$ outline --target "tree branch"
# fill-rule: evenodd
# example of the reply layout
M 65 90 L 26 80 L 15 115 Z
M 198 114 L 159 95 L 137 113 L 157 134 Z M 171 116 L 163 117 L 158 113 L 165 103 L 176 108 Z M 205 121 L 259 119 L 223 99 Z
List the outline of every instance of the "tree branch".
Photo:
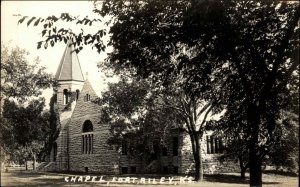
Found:
M 191 117 L 191 115 L 187 109 L 186 104 L 187 106 L 187 103 L 185 99 L 184 100 L 183 96 L 180 96 L 179 99 L 181 105 L 183 109 L 184 113 L 187 117 Z
M 165 104 L 162 104 L 158 102 L 156 104 L 163 106 L 164 106 L 175 109 L 176 110 L 179 112 L 185 113 L 185 111 L 180 108 L 170 104 L 164 99 L 166 98 L 164 98 L 160 95 L 158 95 L 162 100 Z
M 211 104 L 211 102 L 210 102 L 204 106 L 198 113 L 197 116 L 200 116 L 206 109 L 207 111 L 207 109 Z
M 213 103 L 208 110 L 207 110 L 205 115 L 200 125 L 199 130 L 199 132 L 201 128 L 202 129 L 206 121 L 208 115 L 211 111 L 215 105 Z

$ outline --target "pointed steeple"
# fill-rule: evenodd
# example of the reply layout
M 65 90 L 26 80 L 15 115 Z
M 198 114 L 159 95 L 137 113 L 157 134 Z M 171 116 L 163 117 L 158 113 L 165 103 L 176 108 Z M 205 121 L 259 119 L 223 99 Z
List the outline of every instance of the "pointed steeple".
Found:
M 78 57 L 74 49 L 73 45 L 70 45 L 70 42 L 68 42 L 65 50 L 61 60 L 55 76 L 56 80 L 61 81 L 77 81 L 84 82 L 84 79 L 80 64 L 78 58 Z

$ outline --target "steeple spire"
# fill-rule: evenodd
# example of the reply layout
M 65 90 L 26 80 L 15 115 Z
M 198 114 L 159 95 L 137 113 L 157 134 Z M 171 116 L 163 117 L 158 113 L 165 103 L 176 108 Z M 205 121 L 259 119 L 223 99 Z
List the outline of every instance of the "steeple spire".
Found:
M 73 46 L 70 42 L 68 42 L 65 50 L 61 60 L 55 76 L 56 80 L 61 81 L 77 81 L 84 82 L 84 78 L 79 61 L 76 53 Z

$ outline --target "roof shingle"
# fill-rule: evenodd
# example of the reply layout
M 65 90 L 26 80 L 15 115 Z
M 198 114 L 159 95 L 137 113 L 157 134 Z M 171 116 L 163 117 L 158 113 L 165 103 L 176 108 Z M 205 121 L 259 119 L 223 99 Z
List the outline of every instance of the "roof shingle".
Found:
M 55 76 L 56 80 L 61 81 L 72 81 L 70 80 L 80 81 L 84 82 L 84 79 L 80 64 L 76 52 L 74 51 L 74 47 L 68 43 L 65 50 L 61 60 Z

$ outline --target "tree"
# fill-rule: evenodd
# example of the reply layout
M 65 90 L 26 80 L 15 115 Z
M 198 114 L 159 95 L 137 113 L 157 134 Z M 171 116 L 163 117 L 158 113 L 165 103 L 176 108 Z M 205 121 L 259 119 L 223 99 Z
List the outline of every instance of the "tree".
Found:
M 16 119 L 23 120 L 19 117 L 16 115 L 23 115 L 20 108 L 18 109 L 19 105 L 24 106 L 31 96 L 38 96 L 41 94 L 41 90 L 51 87 L 55 82 L 51 74 L 50 74 L 45 71 L 45 67 L 38 66 L 39 60 L 40 59 L 36 59 L 33 64 L 30 64 L 26 58 L 29 53 L 24 49 L 20 49 L 19 47 L 11 48 L 7 45 L 1 43 L 1 111 L 1 142 L 2 140 L 1 146 L 5 153 L 9 150 L 11 157 L 12 155 L 12 150 L 17 149 L 15 143 L 15 139 L 13 136 L 9 136 L 13 131 L 13 125 L 16 123 L 10 120 L 12 119 L 5 118 L 2 113 L 5 112 L 5 115 L 13 115 L 14 112 L 18 111 L 18 114 L 14 114 Z M 30 105 L 42 106 L 33 101 L 29 102 L 29 107 L 34 107 Z M 4 111 L 2 111 L 3 105 L 7 105 Z M 37 112 L 32 108 L 31 109 L 32 111 Z M 39 101 L 35 100 L 42 103 L 45 101 Z M 31 145 L 28 147 L 36 147 Z M 36 150 L 31 150 L 36 153 Z M 31 115 L 37 115 L 36 113 Z M 0 159 L 3 161 L 6 159 Z M 13 109 L 17 111 L 11 110 Z M 25 112 L 25 110 L 21 109 Z M 40 142 L 36 143 L 39 144 Z
M 215 92 L 227 106 L 227 112 L 225 116 L 234 129 L 246 135 L 249 150 L 250 170 L 250 186 L 262 186 L 261 169 L 262 161 L 268 151 L 264 151 L 273 140 L 273 134 L 279 114 L 279 110 L 284 107 L 283 96 L 288 95 L 289 91 L 285 89 L 289 82 L 291 76 L 299 67 L 298 61 L 294 58 L 288 59 L 291 55 L 296 53 L 299 42 L 296 37 L 299 30 L 297 26 L 299 11 L 297 3 L 274 2 L 244 2 L 232 1 L 224 3 L 217 1 L 195 1 L 191 0 L 181 1 L 114 1 L 101 1 L 100 7 L 93 10 L 103 16 L 108 15 L 112 16 L 108 24 L 112 25 L 109 31 L 111 35 L 109 44 L 113 46 L 114 50 L 109 57 L 110 64 L 118 63 L 121 68 L 133 67 L 137 69 L 137 74 L 149 77 L 154 81 L 168 85 L 169 78 L 182 81 L 183 90 L 188 90 L 192 96 L 207 90 L 206 86 L 214 79 L 218 82 Z M 62 41 L 66 37 L 73 38 L 73 42 L 78 46 L 78 52 L 85 44 L 95 46 L 99 52 L 105 50 L 102 42 L 98 42 L 105 31 L 100 29 L 96 34 L 74 33 L 55 28 L 54 23 L 58 20 L 64 20 L 87 24 L 98 20 L 82 20 L 63 13 L 60 17 L 48 17 L 43 32 L 45 33 L 54 28 L 63 33 L 45 35 L 44 48 L 50 43 L 53 47 L 56 41 Z M 28 24 L 36 18 L 31 18 Z M 39 48 L 43 42 L 39 42 Z
M 29 53 L 25 49 L 21 49 L 18 47 L 12 48 L 2 43 L 1 44 L 1 102 L 3 98 L 15 98 L 20 101 L 25 101 L 28 97 L 33 96 L 37 96 L 41 95 L 41 90 L 51 87 L 54 81 L 51 74 L 45 72 L 45 67 L 38 66 L 39 62 L 38 57 L 31 65 L 26 58 Z
M 277 128 L 274 133 L 278 137 L 274 143 L 273 149 L 268 154 L 269 159 L 267 159 L 267 161 L 275 166 L 278 171 L 279 169 L 288 171 L 292 173 L 298 173 L 299 171 L 299 136 L 298 131 L 299 133 L 299 127 L 298 123 L 299 119 L 299 115 L 287 112 L 283 112 L 282 116 L 285 116 L 277 122 Z
M 109 59 L 110 66 L 117 66 L 122 68 L 135 67 L 138 75 L 151 78 L 153 82 L 166 88 L 163 94 L 162 104 L 173 109 L 174 112 L 181 116 L 185 123 L 183 128 L 189 136 L 192 144 L 192 151 L 195 163 L 195 181 L 203 180 L 203 168 L 200 149 L 201 146 L 200 141 L 205 131 L 208 117 L 211 112 L 217 113 L 220 105 L 220 101 L 219 97 L 213 94 L 212 87 L 220 85 L 222 81 L 213 80 L 210 76 L 212 75 L 213 69 L 218 68 L 208 59 L 210 59 L 205 50 L 197 50 L 203 47 L 198 45 L 194 37 L 196 35 L 183 28 L 188 27 L 190 21 L 187 13 L 193 8 L 205 9 L 210 7 L 211 5 L 198 4 L 193 2 L 154 2 L 146 1 L 145 4 L 141 3 L 134 3 L 126 5 L 124 2 L 117 2 L 118 6 L 107 4 L 103 4 L 103 11 L 113 15 L 117 17 L 113 25 L 110 29 L 112 33 L 116 33 L 112 37 L 110 43 L 115 48 Z M 210 15 L 219 15 L 225 12 L 220 8 L 207 13 Z M 206 13 L 199 13 L 203 16 Z M 221 21 L 216 19 L 211 21 Z M 205 25 L 207 20 L 203 20 Z M 204 25 L 203 28 L 210 26 Z M 187 38 L 187 36 L 192 36 L 191 38 Z M 134 32 L 135 35 L 129 34 Z
M 275 140 L 275 131 L 277 127 L 276 120 L 279 119 L 280 110 L 284 108 L 291 99 L 290 95 L 289 84 L 294 73 L 296 73 L 299 66 L 299 61 L 292 57 L 297 54 L 299 47 L 299 41 L 297 37 L 299 30 L 297 27 L 299 16 L 298 4 L 272 3 L 263 2 L 259 3 L 244 2 L 246 3 L 238 3 L 237 9 L 240 14 L 236 13 L 236 9 L 233 10 L 231 25 L 228 32 L 234 33 L 231 37 L 229 36 L 222 41 L 227 52 L 218 54 L 225 54 L 225 59 L 229 62 L 227 76 L 231 76 L 232 80 L 223 88 L 228 97 L 227 113 L 224 115 L 227 119 L 228 129 L 236 129 L 236 132 L 245 134 L 244 140 L 247 140 L 247 147 L 249 151 L 250 181 L 250 186 L 262 186 L 262 180 L 261 168 L 265 157 L 270 151 Z
M 43 111 L 44 107 L 44 99 L 31 100 L 28 104 L 28 106 L 20 105 L 7 99 L 4 101 L 3 112 L 3 122 L 4 122 L 1 126 L 1 130 L 2 136 L 1 141 L 1 145 L 4 145 L 5 152 L 9 155 L 11 159 L 17 162 L 23 159 L 27 162 L 27 159 L 33 159 L 34 163 L 34 170 L 35 168 L 35 162 L 38 154 L 42 149 L 46 140 L 45 136 L 48 131 L 48 123 L 49 119 L 46 117 L 50 115 L 48 115 Z
M 111 127 L 110 132 L 111 130 L 112 137 L 108 139 L 108 144 L 121 146 L 123 141 L 129 143 L 130 147 L 127 155 L 131 157 L 137 157 L 143 160 L 144 166 L 144 172 L 149 172 L 147 167 L 152 161 L 156 161 L 160 154 L 159 154 L 166 145 L 166 142 L 170 137 L 172 133 L 172 129 L 182 129 L 182 125 L 184 122 L 181 115 L 174 111 L 174 108 L 170 107 L 172 105 L 165 105 L 164 100 L 166 100 L 167 96 L 161 93 L 148 82 L 144 80 L 139 80 L 135 77 L 128 78 L 122 77 L 118 83 L 109 84 L 109 90 L 103 94 L 103 98 L 98 103 L 103 106 L 101 120 L 105 123 L 109 123 Z M 168 99 L 170 102 L 172 96 L 168 95 Z
M 298 72 L 295 72 L 291 77 L 284 94 L 281 100 L 281 105 L 278 117 L 275 122 L 275 126 L 273 132 L 273 140 L 264 145 L 264 153 L 267 158 L 263 161 L 263 165 L 268 164 L 276 167 L 276 169 L 285 169 L 296 174 L 297 170 L 298 154 L 299 145 L 298 147 L 299 136 L 298 133 L 299 127 L 297 123 L 299 120 L 299 96 L 298 94 L 299 90 L 298 83 L 299 85 Z M 235 118 L 240 117 L 245 119 L 228 119 L 226 113 L 224 118 L 220 122 L 223 128 L 216 127 L 216 133 L 226 137 L 227 144 L 223 158 L 226 158 L 238 160 L 240 164 L 241 173 L 241 177 L 245 178 L 245 172 L 249 167 L 249 148 L 247 140 L 249 136 L 245 127 L 247 127 L 245 116 L 243 112 L 235 115 Z M 239 122 L 239 128 L 232 128 L 232 123 L 236 123 Z
M 196 40 L 196 36 L 189 38 L 185 37 L 188 35 L 193 36 L 191 31 L 184 30 L 189 24 L 190 18 L 187 13 L 193 9 L 195 5 L 199 8 L 204 10 L 212 5 L 210 4 L 206 6 L 192 2 L 187 2 L 189 6 L 186 9 L 186 2 L 171 2 L 145 1 L 145 3 L 131 2 L 127 4 L 123 1 L 117 1 L 110 5 L 108 1 L 103 3 L 103 12 L 106 14 L 111 14 L 115 17 L 109 21 L 114 22 L 110 30 L 113 34 L 109 44 L 114 46 L 115 50 L 110 56 L 109 61 L 113 67 L 115 63 L 119 63 L 114 67 L 126 68 L 135 68 L 139 76 L 149 77 L 158 84 L 171 88 L 179 88 L 175 92 L 181 100 L 177 100 L 172 107 L 179 109 L 178 112 L 185 116 L 186 122 L 186 127 L 191 139 L 195 160 L 196 180 L 202 180 L 200 146 L 199 139 L 203 134 L 207 115 L 203 115 L 205 119 L 201 122 L 200 116 L 205 113 L 209 113 L 215 108 L 218 103 L 218 99 L 213 96 L 208 97 L 208 90 L 210 90 L 212 81 L 210 76 L 213 69 L 216 68 L 209 60 L 210 58 L 204 50 L 198 50 L 202 45 L 206 45 L 207 41 L 199 46 Z M 43 47 L 47 47 L 49 42 L 53 47 L 56 41 L 66 41 L 71 38 L 75 46 L 78 46 L 76 52 L 81 49 L 83 44 L 88 44 L 95 45 L 100 52 L 105 49 L 99 40 L 106 31 L 100 30 L 94 35 L 81 33 L 77 35 L 64 29 L 57 29 L 54 25 L 58 20 L 69 21 L 76 21 L 76 23 L 91 23 L 94 21 L 85 19 L 81 20 L 64 13 L 60 17 L 50 16 L 45 19 L 41 18 L 32 18 L 27 22 L 28 26 L 35 19 L 37 23 L 41 21 L 45 22 L 43 33 L 49 33 Z M 225 24 L 220 18 L 224 12 L 220 6 L 214 6 L 220 8 L 216 9 L 210 9 L 209 15 L 214 15 L 213 22 L 221 21 L 220 25 Z M 204 20 L 205 27 L 214 28 L 208 24 L 209 20 Z M 180 30 L 180 32 L 173 34 L 174 29 Z M 27 18 L 23 17 L 20 21 L 21 23 Z M 206 103 L 202 103 L 206 99 L 211 99 Z M 175 79 L 176 84 L 169 84 Z M 128 16 L 126 10 L 132 11 Z M 39 48 L 43 42 L 39 42 L 38 47 Z M 131 17 L 137 18 L 132 22 Z M 198 14 L 194 10 L 192 14 Z M 162 15 L 157 19 L 156 15 Z M 120 32 L 127 30 L 131 32 Z M 121 6 L 114 6 L 115 3 Z M 129 33 L 136 33 L 134 36 Z M 202 17 L 206 13 L 201 13 Z M 141 26 L 140 29 L 136 25 Z
M 227 130 L 226 133 L 220 133 L 222 137 L 226 139 L 226 147 L 224 147 L 224 151 L 223 155 L 218 159 L 223 160 L 228 160 L 236 162 L 234 163 L 239 163 L 241 180 L 242 179 L 245 179 L 245 174 L 247 170 L 249 167 L 249 150 L 247 147 L 246 142 L 242 134 L 240 133 L 238 137 L 236 133 L 229 134 Z
M 298 134 L 299 126 L 296 124 L 298 120 L 298 115 L 290 112 L 282 111 L 281 117 L 276 123 L 276 127 L 274 131 L 274 141 L 269 145 L 271 148 L 266 154 L 266 158 L 263 163 L 264 166 L 268 165 L 275 166 L 277 170 L 285 170 L 294 173 L 298 172 L 298 160 L 299 145 L 298 147 L 299 136 Z M 245 180 L 245 176 L 246 170 L 250 168 L 249 161 L 249 149 L 247 145 L 247 137 L 244 137 L 242 133 L 232 132 L 227 130 L 222 132 L 215 131 L 216 134 L 220 135 L 226 139 L 226 146 L 224 149 L 224 154 L 219 158 L 222 160 L 227 159 L 232 161 L 233 160 L 239 163 L 240 169 L 241 178 Z
M 49 113 L 45 113 L 49 115 L 46 117 L 48 120 L 48 127 L 45 136 L 45 144 L 43 148 L 42 154 L 40 156 L 42 160 L 44 160 L 46 156 L 50 155 L 53 144 L 55 142 L 59 135 L 60 129 L 61 131 L 61 126 L 58 108 L 56 104 L 57 100 L 57 94 L 53 94 L 53 95 L 50 100 L 49 107 Z
M 155 91 L 152 85 L 145 80 L 139 80 L 135 77 L 127 77 L 121 76 L 121 80 L 117 83 L 113 83 L 109 84 L 109 90 L 101 95 L 104 96 L 99 100 L 99 104 L 104 107 L 102 109 L 101 121 L 110 124 L 111 129 L 110 129 L 112 137 L 108 138 L 108 144 L 119 147 L 126 141 L 129 145 L 128 156 L 142 159 L 144 166 L 144 172 L 149 172 L 149 168 L 146 167 L 153 161 L 156 161 L 160 154 L 159 154 L 166 145 L 166 140 L 170 137 L 172 128 L 176 128 L 176 124 L 182 124 L 182 120 L 180 123 L 180 117 L 169 108 L 163 105 L 158 105 L 155 96 Z
M 190 95 L 184 91 L 182 86 L 179 81 L 174 80 L 168 84 L 167 88 L 157 85 L 146 79 L 141 79 L 136 76 L 131 75 L 129 80 L 125 77 L 123 72 L 121 81 L 116 84 L 110 84 L 109 91 L 103 94 L 103 98 L 100 103 L 105 106 L 103 114 L 105 119 L 109 119 L 113 128 L 112 131 L 115 134 L 113 142 L 117 141 L 120 145 L 122 137 L 130 133 L 132 138 L 132 130 L 139 139 L 146 140 L 141 143 L 147 142 L 147 138 L 155 136 L 158 140 L 160 136 L 160 142 L 165 142 L 165 140 L 174 128 L 183 131 L 190 137 L 195 164 L 195 173 L 196 178 L 203 179 L 203 168 L 200 149 L 202 137 L 206 130 L 207 125 L 207 121 L 211 120 L 212 115 L 221 111 L 216 101 L 212 100 L 208 96 L 204 97 L 203 95 L 210 95 L 202 91 L 200 95 Z M 119 67 L 115 66 L 114 69 L 117 73 Z M 112 67 L 108 63 L 107 66 Z M 153 146 L 152 142 L 149 143 Z

